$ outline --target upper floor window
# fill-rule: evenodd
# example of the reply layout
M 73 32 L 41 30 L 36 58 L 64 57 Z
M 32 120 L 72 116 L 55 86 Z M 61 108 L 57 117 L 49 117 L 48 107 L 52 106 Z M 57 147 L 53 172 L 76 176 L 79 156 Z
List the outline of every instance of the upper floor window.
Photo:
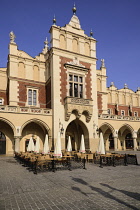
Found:
M 138 112 L 135 111 L 134 114 L 135 117 L 138 117 Z
M 108 109 L 107 111 L 110 116 L 111 113 L 111 109 Z
M 37 90 L 35 89 L 28 89 L 28 105 L 32 105 L 35 106 L 37 105 Z
M 70 74 L 69 75 L 69 96 L 83 98 L 83 77 L 78 75 Z
M 3 98 L 0 98 L 0 105 L 3 105 L 3 100 L 4 102 Z
M 124 116 L 125 115 L 125 111 L 123 110 L 121 110 L 121 115 Z

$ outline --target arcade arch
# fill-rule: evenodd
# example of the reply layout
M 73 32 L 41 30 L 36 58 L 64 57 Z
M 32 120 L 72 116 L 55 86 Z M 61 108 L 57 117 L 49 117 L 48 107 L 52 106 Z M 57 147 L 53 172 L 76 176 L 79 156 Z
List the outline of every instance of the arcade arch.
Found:
M 71 121 L 68 125 L 66 129 L 65 137 L 66 141 L 65 144 L 67 148 L 68 136 L 72 137 L 71 138 L 72 148 L 72 150 L 77 150 L 77 152 L 80 148 L 81 138 L 82 134 L 84 135 L 85 145 L 85 149 L 88 150 L 89 150 L 90 147 L 89 142 L 89 134 L 88 130 L 86 126 L 81 120 L 77 119 L 76 119 L 72 121 Z

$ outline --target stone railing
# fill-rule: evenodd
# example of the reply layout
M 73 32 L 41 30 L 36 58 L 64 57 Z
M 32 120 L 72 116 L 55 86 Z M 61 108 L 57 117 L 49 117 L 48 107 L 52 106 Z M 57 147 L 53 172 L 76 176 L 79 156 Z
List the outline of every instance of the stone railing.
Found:
M 4 106 L 5 105 L 0 105 L 0 112 L 13 113 L 20 113 L 25 114 L 23 113 L 27 114 L 31 113 L 30 114 L 47 115 L 52 115 L 52 110 L 50 109 L 37 108 L 33 107 L 35 108 L 31 107 L 27 107 L 13 106 L 6 105 Z
M 66 103 L 71 104 L 82 105 L 87 106 L 85 105 L 92 106 L 93 105 L 93 101 L 90 99 L 78 98 L 70 97 L 66 97 L 65 100 L 65 105 Z
M 132 121 L 139 121 L 140 123 L 140 117 L 127 116 L 115 115 L 101 114 L 99 114 L 98 117 L 99 119 L 103 119 L 116 120 Z

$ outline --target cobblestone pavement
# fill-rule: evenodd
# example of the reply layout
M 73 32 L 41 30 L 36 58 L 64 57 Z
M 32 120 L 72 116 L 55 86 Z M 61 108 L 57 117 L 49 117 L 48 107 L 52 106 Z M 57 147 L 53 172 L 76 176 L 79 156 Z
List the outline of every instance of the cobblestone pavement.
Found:
M 44 210 L 65 210 L 63 209 L 75 210 L 94 209 L 98 210 L 103 209 L 109 210 L 124 209 L 140 209 L 140 165 L 119 166 L 115 167 L 109 166 L 102 168 L 92 163 L 86 165 L 87 170 L 81 169 L 76 169 L 72 171 L 68 171 L 46 172 L 40 173 L 36 175 L 31 172 L 21 165 L 12 157 L 0 157 L 0 210 L 39 210 L 37 209 Z M 140 164 L 140 152 L 137 152 L 138 157 L 138 161 Z

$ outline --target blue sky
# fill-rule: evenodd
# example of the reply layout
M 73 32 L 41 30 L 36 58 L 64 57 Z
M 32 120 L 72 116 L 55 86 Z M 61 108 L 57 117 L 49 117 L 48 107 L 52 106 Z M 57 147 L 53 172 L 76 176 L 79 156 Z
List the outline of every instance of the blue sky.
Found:
M 81 26 L 88 36 L 92 27 L 93 32 L 93 36 L 97 41 L 97 67 L 100 68 L 100 59 L 104 57 L 107 70 L 107 87 L 113 81 L 118 89 L 123 88 L 125 83 L 127 83 L 128 87 L 135 92 L 140 85 L 140 12 L 140 0 L 73 0 L 39 0 L 1 0 L 0 5 L 0 67 L 5 67 L 7 62 L 9 38 L 9 32 L 13 30 L 16 36 L 16 42 L 18 46 L 18 49 L 22 50 L 34 57 L 40 53 L 43 50 L 45 37 L 47 36 L 49 40 L 49 30 L 52 24 L 53 15 L 55 14 L 57 21 L 57 25 L 63 26 L 69 22 L 72 16 L 72 8 L 75 1 L 77 12 L 76 14 L 80 20 Z

